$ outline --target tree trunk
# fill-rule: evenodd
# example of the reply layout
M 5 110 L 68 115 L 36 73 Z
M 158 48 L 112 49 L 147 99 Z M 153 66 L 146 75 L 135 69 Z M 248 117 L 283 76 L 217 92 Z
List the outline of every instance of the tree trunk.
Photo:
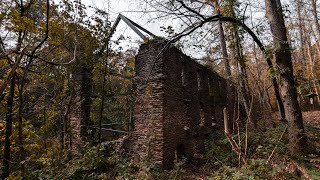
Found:
M 232 24 L 231 28 L 230 29 L 231 36 L 233 43 L 231 44 L 232 46 L 233 56 L 236 60 L 237 66 L 237 70 L 239 77 L 239 79 L 238 77 L 240 87 L 239 90 L 240 90 L 239 97 L 242 99 L 245 110 L 248 120 L 250 124 L 254 128 L 256 128 L 256 123 L 252 117 L 251 112 L 249 95 L 249 91 L 247 86 L 246 75 L 245 62 L 243 56 L 242 50 L 240 37 L 239 34 L 239 28 L 237 24 Z M 234 4 L 232 3 L 229 8 L 230 12 L 230 16 L 233 18 L 237 18 L 234 9 Z
M 25 160 L 26 154 L 23 143 L 23 116 L 24 102 L 23 95 L 24 87 L 25 81 L 24 83 L 24 78 L 20 79 L 18 77 L 18 83 L 19 95 L 19 99 L 18 116 L 18 142 L 17 142 L 19 149 L 19 161 L 21 162 Z M 24 163 L 20 163 L 22 174 L 24 177 L 25 173 L 25 165 Z
M 24 104 L 23 97 L 24 79 L 20 80 L 19 78 L 18 80 L 19 96 L 19 100 L 18 117 L 18 143 L 21 159 L 24 159 L 23 154 L 24 154 L 23 141 L 23 108 Z
M 268 19 L 273 37 L 274 46 L 277 48 L 275 52 L 276 63 L 279 68 L 280 76 L 280 87 L 283 99 L 286 116 L 288 123 L 288 130 L 290 150 L 292 155 L 297 155 L 302 153 L 302 150 L 307 146 L 306 137 L 304 134 L 304 130 L 301 110 L 297 98 L 297 94 L 293 74 L 293 69 L 290 49 L 289 44 L 287 39 L 285 23 L 283 17 L 282 11 L 281 4 L 279 0 L 265 0 L 266 10 L 266 15 Z
M 306 39 L 307 45 L 307 50 L 308 54 L 307 52 L 309 59 L 309 64 L 310 68 L 308 68 L 309 72 L 309 78 L 311 75 L 312 83 L 314 88 L 312 88 L 316 94 L 319 94 L 319 91 L 317 87 L 319 86 L 316 75 L 314 73 L 315 57 L 313 55 L 312 51 L 312 47 L 310 37 L 307 37 L 307 41 Z M 315 97 L 317 98 L 319 104 L 320 98 L 319 100 L 319 96 Z
M 297 9 L 298 19 L 299 31 L 300 47 L 301 54 L 300 55 L 300 59 L 299 57 L 300 62 L 302 65 L 306 64 L 306 59 L 304 46 L 305 42 L 304 33 L 304 24 L 301 13 L 302 4 L 301 0 L 298 0 L 297 3 Z
M 231 69 L 228 56 L 226 42 L 225 35 L 223 27 L 222 21 L 219 21 L 218 24 L 220 41 L 220 45 L 223 57 L 224 73 L 225 76 L 227 81 L 227 88 L 228 96 L 227 94 L 228 105 L 227 103 L 228 109 L 228 116 L 229 124 L 233 124 L 234 118 L 236 115 L 234 110 L 235 106 L 234 106 L 236 98 L 235 97 L 235 89 L 232 85 L 231 76 L 232 76 L 231 71 Z
M 88 137 L 93 134 L 89 134 L 89 128 L 92 123 L 90 116 L 92 100 L 91 95 L 92 97 L 92 86 L 91 81 L 92 83 L 91 77 L 91 73 L 92 69 L 86 64 L 85 63 L 82 67 L 82 73 L 81 71 L 82 76 L 81 83 L 81 125 L 81 132 L 80 132 L 82 139 L 83 137 L 85 141 L 89 140 Z
M 316 49 L 319 57 L 320 55 L 320 46 L 318 40 L 319 42 L 320 34 L 320 27 L 317 17 L 316 4 L 314 4 L 313 7 L 313 12 L 316 23 L 316 27 L 317 31 L 319 37 L 317 37 L 316 33 L 314 31 L 311 23 L 313 22 L 308 22 L 308 25 L 310 30 L 312 34 L 316 40 L 315 45 L 316 45 Z M 316 94 L 318 94 L 320 92 L 317 87 L 319 87 L 319 80 L 318 80 L 314 77 L 313 77 L 313 81 L 315 88 Z M 318 96 L 317 95 L 318 104 L 320 104 L 320 97 Z M 313 65 L 317 64 L 316 63 L 316 58 L 314 58 Z M 305 33 L 309 33 L 307 32 L 306 31 L 307 27 L 304 27 Z M 312 49 L 310 46 L 310 54 L 312 50 Z M 310 41 L 310 37 L 308 39 L 309 43 Z M 315 0 L 311 0 L 313 1 Z M 312 75 L 314 76 L 314 74 Z M 311 47 L 311 44 L 310 45 Z M 308 51 L 309 53 L 309 50 Z M 312 72 L 313 74 L 313 71 Z
M 245 59 L 244 59 L 242 50 L 240 37 L 239 35 L 238 26 L 234 25 L 233 26 L 233 35 L 235 46 L 234 51 L 235 57 L 237 61 L 237 68 L 239 76 L 240 93 L 241 95 L 240 96 L 242 99 L 243 103 L 246 113 L 248 121 L 251 127 L 256 128 L 257 126 L 256 122 L 252 116 L 250 103 L 251 104 L 249 96 L 248 83 L 246 80 L 247 78 L 246 72 L 246 68 Z M 232 16 L 235 17 L 234 11 L 233 13 L 232 11 Z
M 318 19 L 317 9 L 316 0 L 311 0 L 312 8 L 312 12 L 314 17 L 312 18 L 314 18 L 314 22 L 316 27 L 316 30 L 318 35 L 318 39 L 320 39 L 320 25 Z
M 223 57 L 224 73 L 226 77 L 226 79 L 230 79 L 231 75 L 232 75 L 231 73 L 231 69 L 228 56 L 226 43 L 225 36 L 224 32 L 223 27 L 222 21 L 219 21 L 218 23 L 219 33 L 220 41 L 220 45 Z
M 14 101 L 13 103 L 14 98 L 15 82 L 15 77 L 16 75 L 14 74 L 10 81 L 10 90 L 9 95 L 7 98 L 7 103 L 6 122 L 5 141 L 4 147 L 3 162 L 3 171 L 1 177 L 3 179 L 5 179 L 9 177 L 10 171 L 10 158 L 11 140 L 10 140 L 12 133 L 12 129 L 13 111 L 13 107 Z
M 64 122 L 64 117 L 63 108 L 64 110 L 63 103 L 63 99 L 61 99 L 59 105 L 59 109 L 60 113 L 59 118 L 59 136 L 60 140 L 59 138 L 60 146 L 60 157 L 62 157 L 64 153 L 65 145 L 64 139 L 65 139 L 64 123 L 65 121 Z

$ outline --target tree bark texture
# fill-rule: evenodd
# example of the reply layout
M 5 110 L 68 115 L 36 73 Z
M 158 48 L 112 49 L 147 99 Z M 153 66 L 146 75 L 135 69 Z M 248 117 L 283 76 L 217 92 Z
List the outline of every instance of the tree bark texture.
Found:
M 231 73 L 231 69 L 228 55 L 226 41 L 225 35 L 223 27 L 222 21 L 219 21 L 218 24 L 219 29 L 220 45 L 222 53 L 223 59 L 224 70 L 224 74 L 226 78 L 227 82 L 227 92 L 229 92 L 227 96 L 228 102 L 228 116 L 229 124 L 233 124 L 234 118 L 236 115 L 235 110 L 234 112 L 235 104 L 237 104 L 233 101 L 236 99 L 235 96 L 235 89 L 232 85 L 231 87 L 232 82 L 231 79 L 232 74 Z
M 317 7 L 316 2 L 317 4 L 316 0 L 311 0 L 312 7 L 312 11 L 315 25 L 318 36 L 318 39 L 320 39 L 320 25 L 318 19 Z
M 273 36 L 273 42 L 276 49 L 275 52 L 276 63 L 279 69 L 280 79 L 280 87 L 284 105 L 285 110 L 286 118 L 288 122 L 288 130 L 290 150 L 292 155 L 296 155 L 301 153 L 306 146 L 306 136 L 304 135 L 304 131 L 302 115 L 300 107 L 298 103 L 297 97 L 297 93 L 293 76 L 293 69 L 290 49 L 287 37 L 285 24 L 282 12 L 281 4 L 279 0 L 265 0 L 266 10 L 266 15 L 268 19 L 271 29 Z

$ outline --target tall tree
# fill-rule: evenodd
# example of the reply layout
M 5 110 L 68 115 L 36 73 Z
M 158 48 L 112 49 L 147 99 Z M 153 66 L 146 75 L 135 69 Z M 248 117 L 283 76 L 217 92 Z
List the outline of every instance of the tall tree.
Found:
M 40 42 L 36 41 L 33 42 L 34 47 L 31 49 L 27 47 L 30 45 L 26 45 L 23 49 L 22 47 L 25 40 L 29 34 L 34 34 L 33 28 L 31 27 L 35 24 L 30 23 L 31 19 L 35 19 L 32 16 L 32 5 L 34 5 L 33 1 L 28 2 L 20 1 L 21 2 L 15 1 L 15 5 L 10 5 L 8 9 L 6 13 L 12 17 L 9 21 L 8 26 L 5 26 L 5 30 L 10 32 L 14 34 L 13 37 L 17 37 L 16 40 L 16 47 L 9 50 L 5 47 L 4 39 L 0 37 L 0 43 L 1 47 L 0 53 L 0 57 L 7 59 L 11 65 L 11 70 L 8 74 L 8 76 L 0 87 L 0 94 L 2 95 L 10 81 L 10 90 L 9 95 L 7 98 L 6 126 L 5 145 L 3 156 L 3 171 L 1 177 L 4 179 L 8 177 L 10 172 L 11 143 L 12 127 L 12 123 L 14 115 L 13 113 L 15 89 L 17 72 L 16 72 L 20 64 L 26 55 L 29 57 L 26 64 L 25 72 L 27 72 L 28 68 L 32 62 L 35 56 L 36 51 L 41 48 L 44 43 L 48 37 L 49 10 L 50 5 L 49 0 L 46 0 L 46 13 L 45 36 Z M 26 52 L 28 48 L 29 52 Z
M 218 22 L 219 38 L 220 43 L 220 47 L 222 54 L 223 59 L 224 75 L 227 80 L 227 91 L 230 92 L 227 96 L 228 100 L 228 118 L 231 125 L 233 122 L 234 117 L 235 117 L 233 112 L 234 110 L 234 101 L 235 97 L 234 92 L 235 90 L 232 86 L 231 88 L 232 81 L 231 77 L 232 77 L 230 62 L 227 49 L 225 31 L 224 32 L 223 22 L 219 20 Z M 215 8 L 215 10 L 217 14 L 221 14 L 221 8 L 218 1 L 214 1 L 212 2 Z
M 276 63 L 279 69 L 280 77 L 280 87 L 283 99 L 286 116 L 288 123 L 288 130 L 290 149 L 292 155 L 300 154 L 307 144 L 306 137 L 304 133 L 304 129 L 302 115 L 300 107 L 298 103 L 297 96 L 293 74 L 293 69 L 290 48 L 286 33 L 287 33 L 280 0 L 265 0 L 266 11 L 266 15 L 268 19 L 273 37 L 273 41 L 275 49 L 275 55 Z
M 6 121 L 6 125 L 5 140 L 5 144 L 3 154 L 3 169 L 1 177 L 1 179 L 5 179 L 8 177 L 9 177 L 10 172 L 10 168 L 11 146 L 12 124 L 13 120 L 13 114 L 15 87 L 16 82 L 15 81 L 15 77 L 16 75 L 14 74 L 10 81 L 10 90 L 9 95 L 7 98 L 7 104 Z
M 313 16 L 316 29 L 317 35 L 318 35 L 318 39 L 320 39 L 320 26 L 318 18 L 317 4 L 317 0 L 311 0 L 312 10 L 312 12 Z

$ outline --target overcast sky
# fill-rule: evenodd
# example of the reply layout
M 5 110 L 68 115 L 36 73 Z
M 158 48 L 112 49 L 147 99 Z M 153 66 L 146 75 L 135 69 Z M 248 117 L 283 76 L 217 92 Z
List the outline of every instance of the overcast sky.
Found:
M 165 26 L 170 25 L 170 21 L 150 21 L 152 14 L 146 14 L 141 11 L 141 7 L 138 6 L 140 5 L 137 1 L 131 0 L 110 0 L 109 2 L 106 0 L 82 0 L 82 3 L 88 6 L 93 6 L 106 11 L 111 15 L 111 19 L 112 23 L 114 22 L 119 13 L 129 18 L 135 22 L 148 30 L 154 34 L 160 36 L 164 35 L 162 31 L 160 31 L 160 26 Z M 142 41 L 140 37 L 136 34 L 122 21 L 121 21 L 117 28 L 117 30 L 114 35 L 112 39 L 117 39 L 121 35 L 128 37 L 128 36 L 132 38 L 132 41 L 124 40 L 127 42 L 122 43 L 123 48 L 127 49 L 131 47 L 138 47 L 139 44 L 135 41 Z
M 120 13 L 129 18 L 138 24 L 150 31 L 154 34 L 158 36 L 165 36 L 165 34 L 161 31 L 160 27 L 162 26 L 167 27 L 168 25 L 172 25 L 176 31 L 179 26 L 180 22 L 177 22 L 177 20 L 165 19 L 167 20 L 155 20 L 150 22 L 150 19 L 154 18 L 155 14 L 149 13 L 143 13 L 142 10 L 145 7 L 141 3 L 141 1 L 135 0 L 82 0 L 81 2 L 88 6 L 94 6 L 104 10 L 108 12 L 111 16 L 111 20 L 113 23 L 119 13 Z M 132 37 L 132 42 L 127 41 L 122 43 L 124 49 L 128 49 L 131 47 L 137 47 L 140 45 L 136 41 L 141 40 L 138 35 L 137 35 L 123 22 L 121 22 L 118 27 L 113 37 L 114 40 L 121 35 L 125 37 L 129 36 Z M 254 2 L 250 2 L 251 5 L 257 6 L 261 6 L 261 0 L 255 0 Z M 264 11 L 258 15 L 255 11 L 256 16 L 254 17 L 259 17 L 264 16 Z M 184 51 L 188 54 L 190 53 Z
M 148 30 L 154 34 L 160 36 L 164 35 L 160 30 L 160 26 L 165 26 L 169 22 L 147 22 L 150 18 L 150 14 L 147 15 L 141 12 L 141 7 L 138 6 L 140 1 L 130 0 L 81 0 L 81 3 L 85 4 L 87 7 L 90 6 L 96 7 L 109 13 L 111 17 L 112 26 L 116 19 L 119 14 L 120 13 L 125 16 L 129 18 L 135 22 Z M 138 47 L 139 45 L 138 41 L 142 42 L 141 38 L 128 27 L 125 23 L 121 21 L 117 28 L 116 32 L 113 36 L 112 40 L 117 39 L 121 34 L 125 37 L 131 37 L 131 41 L 127 40 L 122 41 L 121 46 L 125 49 L 129 49 L 133 47 Z M 54 0 L 56 4 L 62 0 Z M 86 12 L 90 15 L 93 11 Z
M 167 27 L 168 25 L 172 25 L 175 30 L 179 31 L 180 25 L 181 23 L 176 20 L 169 19 L 163 20 L 158 19 L 150 21 L 150 19 L 155 18 L 155 13 L 143 13 L 144 6 L 142 5 L 140 0 L 81 0 L 82 3 L 88 6 L 93 6 L 106 11 L 111 15 L 111 19 L 112 25 L 116 18 L 120 13 L 129 18 L 135 22 L 148 30 L 154 34 L 158 36 L 166 36 L 161 30 L 161 26 Z M 125 37 L 131 37 L 131 40 L 126 40 L 122 41 L 121 46 L 124 49 L 136 48 L 140 45 L 136 42 L 138 41 L 142 42 L 139 36 L 132 31 L 124 22 L 120 22 L 120 23 L 112 39 L 113 40 L 117 39 L 121 34 Z M 264 12 L 262 0 L 257 0 L 253 1 L 247 0 L 242 0 L 246 5 L 246 1 L 250 1 L 250 5 L 249 9 L 255 14 L 245 14 L 253 16 L 253 22 L 261 23 L 261 19 L 264 15 Z M 197 54 L 197 59 L 206 54 L 202 52 L 195 53 L 194 47 L 191 54 L 190 49 L 183 52 L 194 57 L 195 54 Z M 250 26 L 254 27 L 256 25 L 246 22 Z M 185 48 L 193 48 L 190 45 Z M 218 40 L 216 37 L 212 40 Z M 189 38 L 197 38 L 195 37 L 187 37 Z M 244 12 L 249 13 L 249 10 Z M 61 0 L 55 0 L 57 2 Z M 252 10 L 251 7 L 255 7 Z M 197 41 L 196 39 L 192 40 Z

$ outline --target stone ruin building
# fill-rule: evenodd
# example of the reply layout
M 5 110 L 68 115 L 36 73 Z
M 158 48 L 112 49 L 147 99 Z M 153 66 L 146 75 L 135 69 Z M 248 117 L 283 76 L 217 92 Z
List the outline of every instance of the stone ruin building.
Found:
M 136 84 L 137 92 L 135 108 L 135 130 L 133 134 L 134 143 L 133 148 L 134 152 L 140 160 L 146 160 L 156 164 L 165 169 L 169 169 L 173 168 L 175 160 L 180 159 L 184 157 L 189 158 L 195 154 L 203 151 L 205 138 L 209 134 L 223 125 L 223 109 L 227 104 L 227 85 L 226 80 L 214 72 L 199 64 L 165 41 L 158 40 L 141 46 L 138 54 L 136 57 Z

